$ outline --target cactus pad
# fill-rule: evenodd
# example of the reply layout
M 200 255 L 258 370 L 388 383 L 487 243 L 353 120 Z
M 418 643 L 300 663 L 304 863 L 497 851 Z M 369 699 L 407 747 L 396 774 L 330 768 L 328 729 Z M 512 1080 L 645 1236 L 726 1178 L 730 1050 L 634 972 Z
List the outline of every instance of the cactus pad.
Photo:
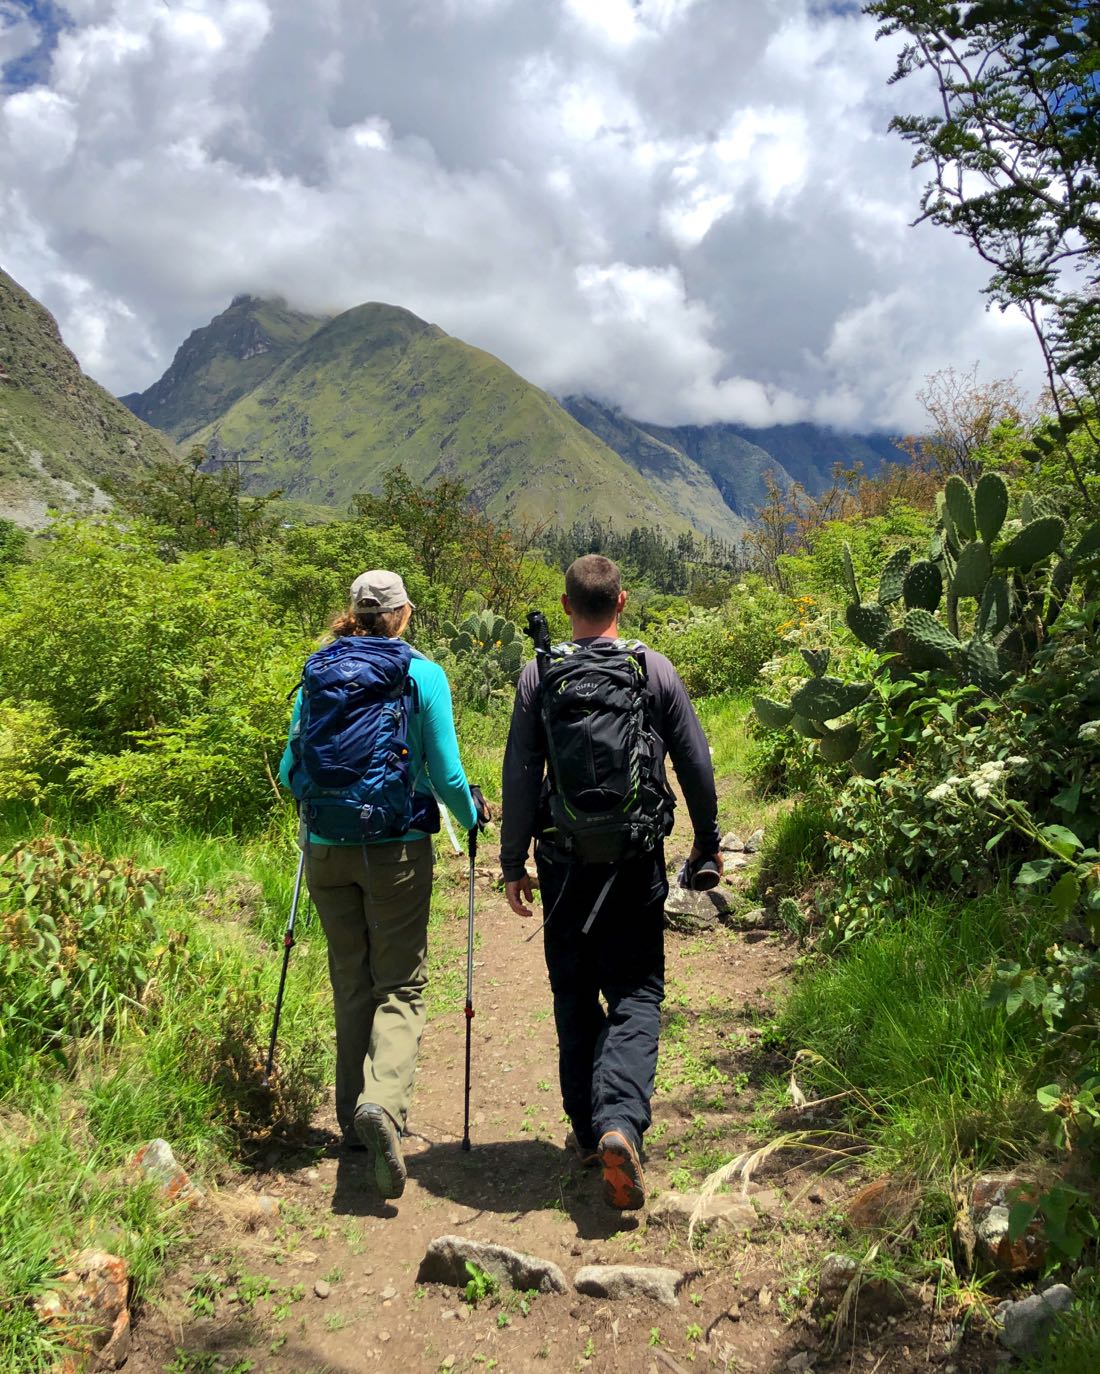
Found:
M 950 586 L 955 596 L 979 599 L 992 571 L 992 556 L 988 545 L 982 541 L 975 540 L 968 543 L 961 550 Z
M 989 577 L 982 594 L 978 617 L 978 629 L 981 634 L 994 639 L 1008 623 L 1010 615 L 1010 594 L 1007 580 L 999 574 Z
M 907 613 L 904 624 L 910 660 L 917 669 L 943 668 L 948 670 L 953 666 L 951 654 L 961 648 L 959 641 L 926 610 L 917 607 Z
M 821 757 L 830 763 L 840 763 L 849 760 L 856 752 L 859 746 L 859 730 L 855 724 L 849 723 L 834 731 L 828 729 L 817 744 Z
M 1063 539 L 1065 531 L 1063 522 L 1057 517 L 1047 516 L 1029 522 L 998 552 L 997 561 L 999 566 L 1021 570 L 1025 570 L 1048 557 L 1057 550 Z
M 859 603 L 861 599 L 855 573 L 851 550 L 848 544 L 844 543 L 842 548 L 844 580 L 849 595 L 852 602 Z
M 796 733 L 807 739 L 816 740 L 821 738 L 824 733 L 824 727 L 818 725 L 806 718 L 795 714 L 792 719 L 791 726 Z
M 842 715 L 860 704 L 871 693 L 871 684 L 864 682 L 847 683 L 835 677 L 823 676 L 810 679 L 792 698 L 791 704 L 798 715 L 808 718 L 815 722 L 833 719 Z
M 982 475 L 977 484 L 974 494 L 974 506 L 977 527 L 983 541 L 988 545 L 992 544 L 1000 532 L 1007 514 L 1009 497 L 1006 483 L 1000 474 L 991 472 Z
M 987 692 L 995 692 L 999 689 L 1002 678 L 997 651 L 991 640 L 975 634 L 967 644 L 964 653 L 964 664 L 968 681 Z
M 766 728 L 776 730 L 784 728 L 790 724 L 794 715 L 794 710 L 790 707 L 763 697 L 758 697 L 753 699 L 753 708 L 757 717 Z
M 1092 557 L 1100 552 L 1100 520 L 1086 530 L 1072 551 L 1071 560 L 1076 561 Z
M 919 608 L 931 613 L 938 607 L 942 594 L 942 576 L 935 564 L 922 560 L 912 565 L 905 575 L 903 583 L 903 594 L 905 605 L 908 610 Z
M 820 649 L 802 649 L 801 654 L 814 676 L 819 678 L 827 670 L 830 659 L 830 650 L 826 648 Z
M 864 644 L 871 648 L 877 648 L 884 635 L 891 629 L 892 623 L 889 612 L 881 605 L 870 602 L 862 605 L 852 603 L 846 610 L 846 621 L 851 632 Z
M 960 546 L 976 537 L 977 532 L 974 497 L 969 485 L 958 475 L 953 474 L 947 478 L 944 491 L 945 509 L 957 541 Z
M 911 550 L 906 546 L 895 551 L 889 558 L 883 568 L 880 578 L 878 597 L 880 605 L 885 606 L 898 601 L 902 598 L 904 577 L 911 558 Z

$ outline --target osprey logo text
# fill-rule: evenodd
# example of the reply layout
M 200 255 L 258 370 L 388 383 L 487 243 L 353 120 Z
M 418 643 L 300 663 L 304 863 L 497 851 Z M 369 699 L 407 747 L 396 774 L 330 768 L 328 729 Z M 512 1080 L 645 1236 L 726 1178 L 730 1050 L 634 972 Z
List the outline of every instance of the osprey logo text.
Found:
M 585 698 L 595 697 L 600 691 L 600 680 L 595 676 L 582 679 L 571 684 L 572 691 L 578 696 Z

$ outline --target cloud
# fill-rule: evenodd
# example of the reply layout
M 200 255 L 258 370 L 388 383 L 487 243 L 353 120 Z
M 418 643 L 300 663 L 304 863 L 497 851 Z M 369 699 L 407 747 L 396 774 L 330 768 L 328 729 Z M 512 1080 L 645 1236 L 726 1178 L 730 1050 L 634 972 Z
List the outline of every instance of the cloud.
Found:
M 1038 365 L 1025 329 L 984 309 L 982 266 L 962 242 L 928 227 L 910 228 L 920 189 L 906 146 L 885 131 L 895 101 L 917 93 L 886 86 L 894 55 L 854 7 L 797 0 L 282 0 L 58 0 L 16 7 L 0 0 L 0 262 L 56 312 L 65 335 L 91 373 L 117 392 L 142 388 L 162 372 L 179 341 L 241 291 L 281 294 L 302 307 L 335 311 L 371 299 L 398 303 L 484 348 L 555 393 L 587 392 L 661 423 L 730 419 L 755 424 L 809 418 L 856 427 L 910 428 L 916 421 L 914 395 L 927 372 L 984 359 L 983 373 L 1038 383 Z

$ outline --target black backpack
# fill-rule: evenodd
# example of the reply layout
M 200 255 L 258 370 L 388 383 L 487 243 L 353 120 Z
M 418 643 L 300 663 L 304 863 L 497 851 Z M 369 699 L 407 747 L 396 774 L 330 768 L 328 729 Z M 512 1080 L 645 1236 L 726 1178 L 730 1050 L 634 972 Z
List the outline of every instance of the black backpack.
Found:
M 635 642 L 599 640 L 587 645 L 563 643 L 538 653 L 539 703 L 548 754 L 548 788 L 540 837 L 568 856 L 584 863 L 609 863 L 653 851 L 672 829 L 674 801 L 662 774 L 659 744 L 651 724 L 644 647 Z

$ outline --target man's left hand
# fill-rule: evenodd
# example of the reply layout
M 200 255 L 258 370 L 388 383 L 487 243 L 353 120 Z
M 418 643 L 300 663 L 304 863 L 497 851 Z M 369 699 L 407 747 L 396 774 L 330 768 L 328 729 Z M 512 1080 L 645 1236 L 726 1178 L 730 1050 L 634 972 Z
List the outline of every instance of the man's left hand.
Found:
M 505 895 L 510 908 L 518 915 L 529 918 L 534 917 L 532 883 L 529 875 L 525 874 L 520 880 L 509 881 L 505 882 Z M 525 905 L 525 900 L 532 905 Z

